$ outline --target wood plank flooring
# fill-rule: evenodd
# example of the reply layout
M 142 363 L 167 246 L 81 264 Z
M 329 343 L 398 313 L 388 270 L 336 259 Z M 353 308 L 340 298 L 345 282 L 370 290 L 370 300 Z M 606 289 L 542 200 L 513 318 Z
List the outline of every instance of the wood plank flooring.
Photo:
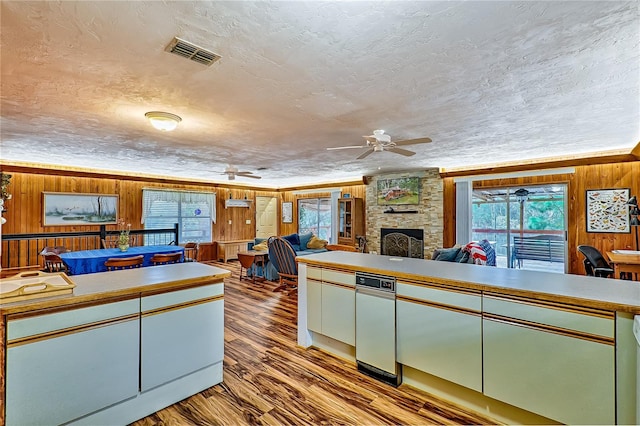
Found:
M 276 425 L 339 424 L 343 425 L 434 424 L 495 424 L 496 421 L 437 398 L 405 385 L 396 388 L 380 383 L 357 371 L 355 364 L 313 348 L 306 350 L 296 346 L 297 296 L 272 291 L 278 285 L 269 281 L 254 284 L 245 280 L 239 281 L 239 262 L 231 261 L 227 263 L 206 262 L 234 272 L 225 285 L 225 341 L 224 378 L 222 383 L 133 423 L 136 426 L 161 425 Z

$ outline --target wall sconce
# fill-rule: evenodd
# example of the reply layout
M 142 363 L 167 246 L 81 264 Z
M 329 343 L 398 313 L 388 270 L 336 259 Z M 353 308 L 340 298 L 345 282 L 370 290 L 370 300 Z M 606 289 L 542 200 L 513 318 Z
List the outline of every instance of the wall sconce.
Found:
M 146 112 L 145 116 L 150 122 L 152 126 L 158 130 L 163 131 L 170 131 L 174 130 L 181 121 L 180 117 L 174 114 L 166 112 L 154 111 Z

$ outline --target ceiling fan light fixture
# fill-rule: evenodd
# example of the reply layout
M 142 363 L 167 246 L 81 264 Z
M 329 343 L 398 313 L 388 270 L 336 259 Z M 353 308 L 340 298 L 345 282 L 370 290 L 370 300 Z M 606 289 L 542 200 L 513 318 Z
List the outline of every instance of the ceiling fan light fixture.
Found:
M 182 120 L 181 117 L 171 113 L 158 111 L 150 111 L 145 114 L 145 116 L 150 122 L 152 126 L 158 130 L 163 131 L 173 131 Z

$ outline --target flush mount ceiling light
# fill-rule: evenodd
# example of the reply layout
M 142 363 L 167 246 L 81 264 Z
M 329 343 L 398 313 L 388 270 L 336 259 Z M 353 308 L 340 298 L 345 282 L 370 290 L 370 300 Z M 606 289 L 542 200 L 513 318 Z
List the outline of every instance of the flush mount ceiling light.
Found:
M 152 126 L 158 130 L 165 131 L 170 131 L 174 130 L 181 121 L 180 117 L 174 114 L 165 112 L 156 111 L 146 112 L 145 116 L 150 122 Z

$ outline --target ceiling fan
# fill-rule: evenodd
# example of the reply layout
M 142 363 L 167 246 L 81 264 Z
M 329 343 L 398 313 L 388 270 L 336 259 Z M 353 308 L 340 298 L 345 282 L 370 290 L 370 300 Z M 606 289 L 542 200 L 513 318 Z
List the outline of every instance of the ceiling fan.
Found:
M 219 173 L 221 174 L 225 174 L 228 176 L 228 180 L 235 180 L 236 176 L 243 177 L 245 177 L 257 179 L 261 179 L 261 176 L 253 175 L 253 172 L 249 171 L 239 171 L 237 167 L 230 165 L 228 165 L 223 172 Z
M 391 141 L 391 137 L 382 130 L 374 130 L 372 135 L 366 136 L 362 136 L 367 140 L 365 145 L 352 146 L 330 147 L 326 150 L 356 149 L 369 148 L 356 159 L 362 159 L 374 152 L 378 152 L 387 151 L 392 152 L 406 156 L 411 156 L 415 155 L 415 152 L 400 148 L 398 146 L 412 145 L 413 144 L 428 143 L 432 141 L 429 137 L 406 140 Z

